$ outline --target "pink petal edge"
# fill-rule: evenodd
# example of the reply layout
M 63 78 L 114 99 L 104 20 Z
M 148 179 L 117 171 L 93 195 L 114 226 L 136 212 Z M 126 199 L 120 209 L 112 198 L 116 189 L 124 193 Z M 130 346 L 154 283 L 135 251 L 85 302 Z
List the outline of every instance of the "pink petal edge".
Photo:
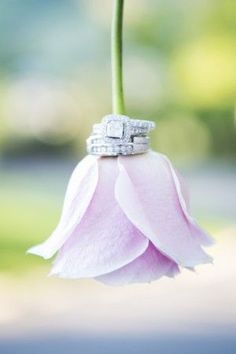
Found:
M 98 158 L 99 176 L 97 187 L 92 200 L 80 224 L 78 224 L 71 236 L 60 250 L 56 259 L 52 270 L 50 274 L 65 278 L 80 278 L 93 277 L 108 273 L 120 268 L 131 262 L 145 252 L 148 246 L 149 241 L 130 221 L 125 215 L 116 201 L 114 195 L 114 187 L 118 172 L 118 168 L 117 159 L 111 158 Z
M 133 224 L 164 254 L 173 260 L 178 264 L 187 267 L 193 267 L 198 264 L 203 263 L 207 263 L 211 261 L 211 257 L 206 254 L 201 248 L 198 241 L 192 234 L 191 228 L 184 215 L 179 201 L 179 197 L 176 191 L 172 175 L 166 165 L 166 161 L 161 154 L 151 152 L 138 156 L 126 157 L 119 157 L 119 163 L 120 173 L 117 179 L 115 190 L 116 199 L 124 212 Z
M 183 190 L 187 188 L 183 185 L 184 183 L 178 176 L 172 164 L 168 158 L 164 155 L 162 153 L 162 157 L 165 159 L 168 166 L 172 175 L 175 186 L 178 196 L 181 207 L 186 218 L 192 228 L 192 234 L 199 240 L 200 244 L 204 245 L 205 246 L 209 246 L 215 243 L 214 239 L 201 228 L 195 221 L 188 211 L 188 207 L 184 196 L 186 192 L 184 193 L 183 194 Z
M 98 280 L 108 285 L 116 286 L 125 285 L 131 283 L 145 283 L 153 281 L 158 279 L 164 276 L 174 277 L 179 271 L 177 264 L 172 261 L 160 253 L 150 241 L 149 246 L 143 254 L 130 263 L 123 267 L 117 270 L 107 274 L 101 276 L 96 278 Z
M 87 209 L 96 188 L 98 177 L 97 157 L 89 155 L 80 161 L 74 170 L 69 181 L 66 193 L 61 217 L 58 225 L 54 231 L 48 239 L 42 243 L 29 249 L 27 253 L 38 255 L 46 259 L 51 258 L 63 245 L 70 236 L 74 229 L 80 222 Z

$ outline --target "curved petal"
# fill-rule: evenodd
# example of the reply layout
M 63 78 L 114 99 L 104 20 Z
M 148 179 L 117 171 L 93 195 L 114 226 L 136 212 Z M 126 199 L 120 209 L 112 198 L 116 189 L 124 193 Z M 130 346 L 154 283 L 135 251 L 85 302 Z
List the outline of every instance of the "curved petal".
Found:
M 167 276 L 171 278 L 174 278 L 178 273 L 179 275 L 180 271 L 178 265 L 174 262 L 172 262 L 172 264 L 168 271 L 166 275 Z
M 125 215 L 116 201 L 114 197 L 114 187 L 118 172 L 117 158 L 106 158 L 98 159 L 99 171 L 99 181 L 95 193 L 87 211 L 81 223 L 77 226 L 69 240 L 65 244 L 59 253 L 51 273 L 67 278 L 74 278 L 93 277 L 108 273 L 129 263 L 142 254 L 148 246 L 148 240 L 130 221 Z
M 144 282 L 142 283 L 150 282 L 156 280 L 165 275 L 169 276 L 173 276 L 179 272 L 177 264 L 172 261 L 160 253 L 154 246 L 150 241 L 149 246 L 143 254 L 130 263 L 123 267 L 117 270 L 107 274 L 101 276 L 96 278 L 98 280 L 106 284 L 111 285 L 123 285 L 131 283 Z
M 179 201 L 182 208 L 184 214 L 192 229 L 192 235 L 198 239 L 199 243 L 205 246 L 208 246 L 214 244 L 214 239 L 203 230 L 200 227 L 195 221 L 189 213 L 188 196 L 187 189 L 183 181 L 180 177 L 176 171 L 168 158 L 164 155 L 162 155 L 163 157 L 166 161 L 172 175 L 173 180 L 175 185 L 176 191 L 178 195 Z
M 27 252 L 41 256 L 47 259 L 51 257 L 60 249 L 71 234 L 74 229 L 80 222 L 89 205 L 97 185 L 98 177 L 97 157 L 91 156 L 87 156 L 78 164 L 73 172 L 68 185 L 65 197 L 61 218 L 57 227 L 50 237 L 43 243 L 29 249 Z
M 119 157 L 120 173 L 116 185 L 116 198 L 122 209 L 131 221 L 145 236 L 149 238 L 156 247 L 163 253 L 180 265 L 188 267 L 193 267 L 198 264 L 210 262 L 211 258 L 202 249 L 198 241 L 192 234 L 192 229 L 190 225 L 187 221 L 182 209 L 172 176 L 162 155 L 150 151 L 149 153 L 137 156 L 127 157 Z

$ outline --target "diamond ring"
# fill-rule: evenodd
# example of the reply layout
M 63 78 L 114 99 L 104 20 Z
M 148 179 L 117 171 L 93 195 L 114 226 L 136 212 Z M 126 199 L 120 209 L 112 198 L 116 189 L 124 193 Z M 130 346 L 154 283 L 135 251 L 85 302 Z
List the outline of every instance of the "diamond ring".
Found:
M 129 117 L 122 115 L 108 115 L 103 118 L 101 123 L 93 125 L 93 134 L 102 135 L 106 142 L 121 143 L 130 141 L 130 136 L 145 135 L 155 128 L 155 122 L 150 121 L 131 119 Z
M 129 155 L 145 153 L 149 150 L 149 138 L 146 134 L 155 127 L 155 122 L 136 120 L 123 115 L 108 115 L 103 118 L 101 123 L 93 126 L 92 134 L 87 140 L 87 150 L 89 154 L 103 156 L 108 156 Z

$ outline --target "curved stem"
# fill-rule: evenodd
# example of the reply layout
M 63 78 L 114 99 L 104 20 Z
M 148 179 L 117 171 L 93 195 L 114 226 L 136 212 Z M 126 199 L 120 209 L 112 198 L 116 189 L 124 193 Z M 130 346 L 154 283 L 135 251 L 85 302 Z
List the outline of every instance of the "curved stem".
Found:
M 111 55 L 112 77 L 112 98 L 113 114 L 125 114 L 124 96 L 123 92 L 122 61 L 122 34 L 123 18 L 123 14 L 124 0 L 114 0 L 114 6 L 112 23 L 111 40 Z

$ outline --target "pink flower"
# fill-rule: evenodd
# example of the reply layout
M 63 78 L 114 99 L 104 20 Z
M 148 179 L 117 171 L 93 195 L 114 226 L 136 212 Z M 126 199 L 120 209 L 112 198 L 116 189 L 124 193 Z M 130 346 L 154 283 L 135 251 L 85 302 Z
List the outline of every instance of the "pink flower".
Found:
M 188 202 L 185 189 L 170 162 L 164 155 L 150 151 L 145 154 L 133 156 L 103 157 L 87 156 L 78 164 L 73 173 L 68 186 L 61 218 L 59 224 L 47 241 L 30 249 L 29 253 L 36 254 L 48 259 L 58 252 L 51 273 L 64 278 L 84 278 L 91 277 L 112 285 L 118 285 L 136 282 L 150 282 L 163 276 L 174 277 L 180 270 L 180 266 L 192 269 L 198 264 L 211 262 L 211 257 L 206 254 L 202 247 L 212 244 L 212 240 L 195 222 L 189 214 Z

